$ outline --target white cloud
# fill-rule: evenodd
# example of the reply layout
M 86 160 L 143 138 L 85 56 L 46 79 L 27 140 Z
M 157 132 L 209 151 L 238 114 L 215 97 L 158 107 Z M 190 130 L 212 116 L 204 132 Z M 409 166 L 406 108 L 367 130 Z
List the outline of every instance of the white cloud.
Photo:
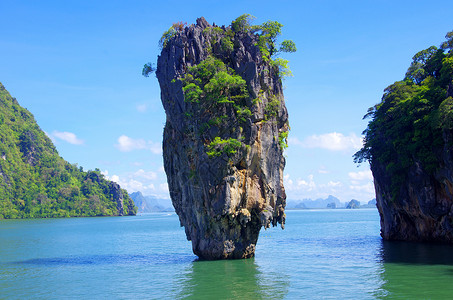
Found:
M 161 154 L 162 152 L 162 147 L 160 143 L 155 143 L 149 142 L 149 149 L 152 153 L 157 154 Z
M 132 172 L 127 173 L 120 176 L 116 175 L 110 175 L 109 171 L 105 170 L 101 172 L 107 180 L 113 181 L 119 184 L 121 188 L 125 189 L 130 193 L 139 191 L 146 195 L 154 195 L 158 197 L 167 199 L 169 197 L 168 192 L 168 187 L 167 183 L 162 183 L 163 179 L 158 177 L 158 172 L 150 171 L 139 169 L 138 171 Z
M 169 183 L 163 183 L 159 185 L 159 186 L 161 190 L 162 191 L 167 192 L 169 191 L 168 184 Z
M 356 192 L 360 192 L 369 194 L 372 196 L 373 196 L 375 191 L 374 188 L 374 184 L 370 182 L 370 183 L 365 184 L 361 185 L 351 185 L 349 188 L 354 191 Z
M 288 145 L 297 145 L 301 146 L 303 145 L 302 141 L 301 141 L 296 137 L 289 137 L 288 140 Z
M 120 184 L 120 179 L 118 175 L 112 175 L 111 177 L 107 177 L 107 179 L 115 182 L 119 184 Z
M 155 143 L 151 141 L 146 141 L 143 139 L 134 139 L 129 137 L 125 135 L 121 135 L 118 139 L 117 141 L 118 143 L 114 146 L 122 152 L 129 152 L 135 150 L 148 150 L 155 154 L 161 154 L 162 152 L 161 146 L 160 143 Z
M 314 135 L 307 137 L 304 141 L 300 141 L 296 138 L 290 140 L 293 144 L 300 145 L 306 148 L 319 148 L 328 150 L 333 151 L 358 150 L 362 147 L 362 138 L 357 136 L 353 133 L 346 136 L 341 133 L 334 132 L 318 135 Z
M 143 113 L 147 111 L 148 109 L 148 105 L 146 104 L 140 104 L 136 105 L 136 107 L 137 111 Z
M 314 177 L 311 173 L 308 177 L 308 181 L 300 179 L 297 180 L 297 186 L 302 188 L 303 190 L 310 191 L 314 190 L 316 188 L 316 184 L 314 181 Z
M 142 169 L 140 169 L 133 174 L 136 177 L 141 177 L 149 180 L 153 180 L 157 179 L 157 174 L 155 172 L 149 171 L 145 171 Z
M 324 169 L 326 168 L 322 166 L 318 171 L 319 174 L 329 174 L 330 172 L 331 171 Z
M 118 144 L 114 145 L 121 151 L 124 152 L 128 152 L 134 150 L 145 149 L 146 147 L 146 141 L 143 139 L 133 139 L 125 135 L 121 135 L 118 139 Z
M 290 175 L 289 174 L 285 174 L 284 177 L 284 182 L 289 184 L 292 185 L 293 183 L 294 182 L 290 179 Z
M 365 170 L 363 171 L 353 172 L 349 172 L 348 175 L 350 179 L 356 181 L 367 180 L 371 180 L 373 179 L 372 172 L 369 170 Z
M 371 198 L 375 197 L 375 192 L 372 173 L 369 169 L 363 171 L 353 172 L 349 172 L 348 174 L 350 181 L 349 189 L 355 194 L 364 195 L 363 198 L 367 198 L 371 199 Z
M 327 197 L 329 195 L 333 195 L 339 198 L 343 202 L 348 201 L 351 199 L 359 199 L 368 201 L 374 197 L 374 192 L 372 183 L 360 182 L 356 184 L 352 183 L 348 183 L 340 179 L 332 180 L 332 179 L 326 182 L 319 182 L 313 174 L 311 174 L 305 178 L 291 179 L 290 175 L 286 174 L 284 177 L 284 187 L 287 192 L 288 198 L 292 200 L 309 198 L 314 199 Z
M 74 133 L 68 132 L 64 132 L 56 131 L 56 130 L 52 132 L 52 135 L 51 140 L 59 139 L 74 145 L 80 145 L 84 144 L 84 141 L 78 138 L 77 137 Z
M 126 189 L 129 193 L 133 192 L 140 191 L 144 193 L 155 190 L 155 187 L 153 183 L 146 183 L 136 179 L 132 178 L 123 179 L 116 175 L 109 176 L 107 171 L 102 172 L 106 178 L 106 179 L 117 183 L 122 187 L 120 188 Z
M 342 186 L 341 182 L 339 181 L 329 181 L 327 185 L 329 187 L 338 187 Z

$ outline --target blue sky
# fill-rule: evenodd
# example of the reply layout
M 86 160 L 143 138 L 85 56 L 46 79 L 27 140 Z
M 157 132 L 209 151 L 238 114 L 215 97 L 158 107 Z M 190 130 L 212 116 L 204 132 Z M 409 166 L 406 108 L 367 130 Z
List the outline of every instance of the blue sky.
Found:
M 168 198 L 168 190 L 162 164 L 161 143 L 165 114 L 161 106 L 159 86 L 155 77 L 145 78 L 140 73 L 145 62 L 156 62 L 159 51 L 157 44 L 161 34 L 175 22 L 195 23 L 197 17 L 204 16 L 210 24 L 229 25 L 233 19 L 245 12 L 256 16 L 255 24 L 274 19 L 284 24 L 282 38 L 294 40 L 299 51 L 286 56 L 294 75 L 284 81 L 286 103 L 289 111 L 291 128 L 285 177 L 288 199 L 318 198 L 333 194 L 345 202 L 353 198 L 366 202 L 375 196 L 368 164 L 357 167 L 352 161 L 352 156 L 360 147 L 361 134 L 368 122 L 361 119 L 367 108 L 379 102 L 384 88 L 403 77 L 414 53 L 433 45 L 439 46 L 447 32 L 453 30 L 453 1 L 390 1 L 384 0 L 338 1 L 330 0 L 308 1 L 94 1 L 19 1 L 1 0 L 0 5 L 0 80 L 21 105 L 30 110 L 43 130 L 53 139 L 61 156 L 87 169 L 99 168 L 111 179 L 117 181 L 130 192 L 141 190 L 144 194 Z

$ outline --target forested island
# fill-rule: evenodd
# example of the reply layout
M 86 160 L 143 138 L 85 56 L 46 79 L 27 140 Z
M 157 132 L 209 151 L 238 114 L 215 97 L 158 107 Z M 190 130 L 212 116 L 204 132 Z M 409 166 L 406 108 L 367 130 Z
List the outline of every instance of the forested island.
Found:
M 50 138 L 40 129 L 33 116 L 28 110 L 20 106 L 17 100 L 11 96 L 0 82 L 0 219 L 21 218 L 75 217 L 86 216 L 106 216 L 135 215 L 137 209 L 126 191 L 121 189 L 117 183 L 106 180 L 99 170 L 91 171 L 83 171 L 82 167 L 69 163 L 60 157 Z
M 378 210 L 381 218 L 381 234 L 385 239 L 394 240 L 431 241 L 453 243 L 453 31 L 446 34 L 446 40 L 440 47 L 432 46 L 415 54 L 404 78 L 387 87 L 380 103 L 370 108 L 364 118 L 372 118 L 364 132 L 365 137 L 364 146 L 354 157 L 356 162 L 369 161 L 374 178 Z

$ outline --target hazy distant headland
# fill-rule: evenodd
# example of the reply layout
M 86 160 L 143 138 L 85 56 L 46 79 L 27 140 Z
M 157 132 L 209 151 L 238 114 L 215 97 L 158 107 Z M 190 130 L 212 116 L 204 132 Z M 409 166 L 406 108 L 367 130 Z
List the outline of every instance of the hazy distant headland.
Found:
M 320 198 L 314 200 L 309 198 L 301 200 L 293 200 L 291 199 L 287 200 L 286 209 L 294 210 L 301 209 L 339 209 L 346 208 L 350 209 L 363 208 L 376 208 L 376 199 L 373 199 L 363 204 L 360 201 L 353 199 L 345 203 L 340 201 L 339 199 L 334 196 L 330 195 L 326 199 Z
M 169 202 L 169 200 L 165 199 L 160 199 L 154 196 L 145 196 L 139 191 L 128 194 L 134 202 L 137 208 L 137 213 L 141 213 L 164 212 L 173 212 L 174 210 L 173 206 Z

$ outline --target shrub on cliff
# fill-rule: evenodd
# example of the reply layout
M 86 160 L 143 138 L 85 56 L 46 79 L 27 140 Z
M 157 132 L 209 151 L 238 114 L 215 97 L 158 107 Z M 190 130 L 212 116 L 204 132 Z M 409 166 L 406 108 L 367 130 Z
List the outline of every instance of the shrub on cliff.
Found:
M 252 106 L 259 102 L 265 91 L 256 99 L 249 99 L 246 81 L 225 63 L 229 61 L 229 56 L 237 45 L 233 41 L 236 35 L 251 34 L 255 35 L 255 44 L 259 49 L 262 60 L 270 66 L 272 71 L 280 79 L 292 75 L 288 60 L 278 57 L 282 52 L 291 53 L 296 51 L 296 44 L 290 40 L 283 40 L 279 46 L 277 40 L 281 33 L 282 24 L 275 21 L 268 21 L 260 25 L 252 25 L 255 17 L 249 14 L 243 14 L 234 20 L 229 27 L 206 26 L 203 31 L 203 35 L 206 39 L 206 47 L 210 55 L 198 64 L 188 67 L 184 75 L 178 78 L 173 79 L 173 84 L 177 80 L 181 81 L 185 102 L 193 103 L 195 111 L 184 113 L 188 117 L 212 115 L 209 120 L 200 123 L 200 132 L 204 133 L 212 127 L 228 127 L 232 128 L 232 124 L 222 124 L 227 116 L 221 113 L 225 109 L 220 109 L 220 105 L 229 104 L 233 106 L 236 117 L 237 123 L 245 123 L 252 115 Z M 159 42 L 159 47 L 163 49 L 180 34 L 184 34 L 185 23 L 179 22 L 173 24 L 170 29 L 164 32 Z M 269 101 L 265 107 L 265 121 L 275 118 L 281 102 L 267 90 Z M 214 143 L 216 138 L 224 141 L 216 135 L 206 146 L 209 157 L 216 157 L 223 153 L 232 151 L 218 151 L 224 146 L 231 143 Z M 286 149 L 288 132 L 284 130 L 277 138 L 282 149 Z M 146 63 L 141 74 L 147 77 L 156 70 L 152 63 Z M 242 143 L 235 139 L 236 148 Z

